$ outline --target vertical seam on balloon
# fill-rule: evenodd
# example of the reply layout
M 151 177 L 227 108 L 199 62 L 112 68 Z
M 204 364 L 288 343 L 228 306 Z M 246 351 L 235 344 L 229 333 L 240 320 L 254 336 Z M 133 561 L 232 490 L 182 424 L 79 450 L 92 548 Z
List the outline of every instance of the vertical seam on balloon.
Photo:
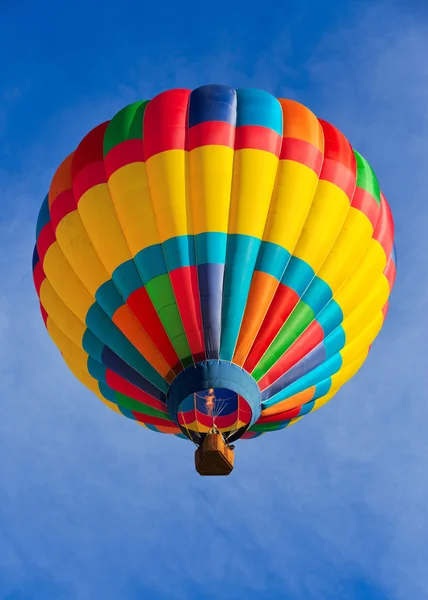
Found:
M 105 167 L 105 157 L 103 157 L 104 170 L 106 174 L 106 183 L 110 198 L 111 203 L 121 230 L 124 240 L 129 252 L 130 259 L 133 263 L 140 279 L 141 285 L 140 287 L 146 289 L 140 268 L 136 262 L 131 250 L 125 231 L 123 229 L 110 187 L 109 181 Z M 117 287 L 111 276 L 110 280 L 116 288 L 123 300 L 125 304 L 133 315 L 138 325 L 151 341 L 159 356 L 166 360 L 156 347 L 156 342 L 151 337 L 140 321 L 123 295 Z M 169 340 L 169 337 L 162 322 L 161 323 L 163 328 Z M 143 115 L 143 121 L 141 125 L 143 129 L 144 117 L 144 112 Z M 177 354 L 180 364 L 182 364 L 179 356 Z M 160 241 L 159 229 L 158 231 L 158 238 Z M 171 372 L 175 366 L 171 365 Z M 153 303 L 149 295 L 150 302 Z M 163 248 L 161 242 L 160 244 L 163 251 Z M 144 162 L 144 167 L 146 170 L 146 166 Z M 149 188 L 149 194 L 150 192 L 150 186 Z
M 355 192 L 356 186 L 355 186 L 353 194 L 349 204 L 348 210 L 340 228 L 338 231 L 327 252 L 324 259 L 316 271 L 304 290 L 295 306 L 292 309 L 286 320 L 279 330 L 276 334 L 275 338 L 273 339 L 261 358 L 258 363 L 259 364 L 269 350 L 269 349 L 277 338 L 285 325 L 295 311 L 297 307 L 300 303 L 303 296 L 309 288 L 320 270 L 325 262 L 331 250 L 334 246 L 339 236 L 350 210 L 351 205 L 353 196 Z M 275 362 L 270 368 L 263 376 L 278 362 L 283 355 L 283 353 Z M 316 191 L 318 190 L 318 186 L 321 179 L 319 178 L 318 184 L 315 192 L 314 199 L 316 196 Z M 305 227 L 306 221 L 309 216 L 310 210 L 303 226 L 302 231 Z M 301 237 L 300 235 L 296 245 L 296 247 Z M 252 372 L 256 369 L 258 365 L 255 366 Z M 312 201 L 311 206 L 312 210 L 313 203 Z M 324 151 L 324 159 L 325 157 L 325 149 Z M 314 318 L 311 323 L 316 319 Z M 355 176 L 355 182 L 356 180 L 356 174 Z

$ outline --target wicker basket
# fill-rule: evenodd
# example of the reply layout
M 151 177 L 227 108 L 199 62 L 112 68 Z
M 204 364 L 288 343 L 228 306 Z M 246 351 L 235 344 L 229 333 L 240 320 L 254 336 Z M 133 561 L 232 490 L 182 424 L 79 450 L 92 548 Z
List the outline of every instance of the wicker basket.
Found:
M 205 438 L 202 444 L 195 452 L 195 466 L 198 473 L 204 476 L 222 476 L 229 475 L 233 469 L 234 463 L 234 451 L 226 445 L 220 433 L 210 433 Z

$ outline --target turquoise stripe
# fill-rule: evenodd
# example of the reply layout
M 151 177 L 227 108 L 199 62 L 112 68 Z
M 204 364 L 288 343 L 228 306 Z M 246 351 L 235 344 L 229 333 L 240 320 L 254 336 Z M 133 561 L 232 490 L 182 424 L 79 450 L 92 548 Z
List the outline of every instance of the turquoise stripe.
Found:
M 256 89 L 237 89 L 237 118 L 236 127 L 243 126 L 262 126 L 274 130 L 281 136 L 283 131 L 283 121 L 282 108 L 278 100 L 273 96 L 267 92 Z
M 117 401 L 115 392 L 111 387 L 106 384 L 102 382 L 99 382 L 98 386 L 101 394 L 105 399 L 117 405 Z
M 323 343 L 326 351 L 326 361 L 332 357 L 339 352 L 345 346 L 346 340 L 346 335 L 342 327 L 340 326 L 335 330 L 325 339 Z
M 104 344 L 87 328 L 82 339 L 82 347 L 87 354 L 91 356 L 97 361 L 102 364 L 102 355 L 104 348 Z
M 255 270 L 269 274 L 279 281 L 280 281 L 291 256 L 289 252 L 284 248 L 274 243 L 263 241 L 261 245 L 257 259 Z
M 128 340 L 97 304 L 93 304 L 89 310 L 86 317 L 86 325 L 101 341 L 126 363 L 160 390 L 166 392 L 168 386 L 165 381 L 151 365 Z M 104 361 L 98 360 L 102 363 Z
M 48 202 L 48 195 L 46 195 L 45 199 L 44 199 L 40 209 L 37 221 L 36 228 L 36 240 L 37 240 L 42 230 L 46 224 L 50 222 L 50 214 Z
M 124 305 L 124 301 L 112 280 L 108 280 L 103 284 L 99 287 L 95 295 L 95 298 L 100 307 L 106 312 L 108 316 L 112 319 L 114 314 L 120 307 Z
M 157 244 L 148 247 L 138 252 L 134 258 L 135 264 L 136 264 L 144 285 L 146 285 L 153 279 L 168 272 L 161 244 Z
M 262 240 L 249 236 L 231 234 L 228 240 L 222 310 L 222 327 L 220 353 L 220 359 L 231 361 L 233 356 L 247 300 L 252 277 L 260 245 Z
M 100 383 L 107 385 L 106 378 L 106 374 L 107 370 L 106 367 L 94 359 L 93 357 L 89 356 L 87 362 L 87 366 L 89 374 Z
M 171 238 L 163 243 L 163 249 L 167 267 L 169 272 L 182 267 L 195 266 L 195 256 L 194 239 L 192 235 L 185 235 Z
M 126 299 L 136 290 L 142 287 L 143 283 L 134 261 L 131 259 L 122 264 L 114 270 L 112 277 L 112 281 L 120 292 L 122 296 Z
M 317 320 L 324 332 L 324 337 L 326 337 L 343 322 L 343 313 L 340 307 L 335 300 L 331 300 L 327 305 L 317 317 Z
M 299 417 L 308 414 L 313 408 L 315 404 L 315 401 L 313 400 L 302 405 L 298 415 Z
M 323 397 L 330 391 L 332 382 L 331 377 L 328 377 L 328 378 L 323 381 L 322 381 L 316 385 L 316 388 L 315 393 L 313 399 L 314 401 L 318 399 Z
M 135 416 L 133 414 L 131 410 L 120 405 L 118 405 L 118 407 L 121 413 L 128 418 L 132 419 L 133 420 L 137 420 Z
M 281 280 L 282 284 L 294 290 L 299 297 L 302 296 L 315 275 L 314 270 L 303 260 L 292 255 Z
M 305 302 L 313 311 L 316 316 L 328 303 L 332 298 L 333 295 L 330 286 L 317 276 L 315 276 L 309 287 L 302 296 L 301 301 Z
M 306 374 L 298 380 L 285 389 L 283 393 L 278 394 L 278 399 L 284 400 L 313 386 L 315 386 L 320 382 L 338 372 L 342 365 L 342 358 L 340 354 L 336 354 L 335 356 L 326 361 L 310 372 Z
M 228 237 L 226 233 L 216 232 L 208 232 L 206 233 L 202 233 L 195 236 L 195 246 L 197 261 L 197 265 L 208 264 L 224 264 L 226 259 L 227 237 Z

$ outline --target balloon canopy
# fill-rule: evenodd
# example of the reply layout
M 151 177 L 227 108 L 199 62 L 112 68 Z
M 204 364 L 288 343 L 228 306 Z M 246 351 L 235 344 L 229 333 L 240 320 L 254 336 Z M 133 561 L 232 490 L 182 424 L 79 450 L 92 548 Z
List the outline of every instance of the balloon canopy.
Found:
M 359 370 L 383 324 L 396 271 L 393 217 L 372 168 L 333 125 L 319 119 L 304 105 L 254 89 L 235 89 L 222 85 L 209 85 L 193 90 L 171 89 L 149 100 L 133 103 L 91 131 L 57 169 L 39 214 L 33 262 L 34 280 L 47 330 L 74 375 L 112 409 L 152 430 L 191 439 L 199 445 L 214 426 L 228 442 L 284 428 L 325 404 Z

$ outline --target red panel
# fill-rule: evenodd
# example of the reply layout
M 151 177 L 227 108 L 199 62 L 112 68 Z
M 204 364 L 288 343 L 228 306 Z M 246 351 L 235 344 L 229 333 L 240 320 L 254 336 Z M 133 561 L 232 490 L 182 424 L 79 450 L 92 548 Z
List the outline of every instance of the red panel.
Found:
M 40 261 L 36 263 L 36 264 L 33 271 L 33 278 L 36 291 L 38 295 L 40 295 L 40 291 L 41 285 L 44 280 L 46 277 L 46 275 L 43 269 L 41 262 Z
M 161 427 L 170 427 L 176 428 L 176 425 L 172 421 L 141 413 L 135 411 L 131 411 L 137 420 L 144 423 L 150 424 Z
M 103 147 L 104 141 L 104 134 L 110 121 L 106 121 L 90 131 L 82 140 L 75 151 L 71 166 L 72 179 L 74 180 L 77 174 L 81 172 L 86 166 L 94 162 L 102 162 L 104 157 Z
M 162 93 L 152 99 L 148 104 L 143 117 L 144 143 L 144 151 L 146 162 L 152 156 L 165 151 L 175 149 L 186 150 L 186 138 L 187 118 L 190 90 L 182 89 L 173 89 Z
M 319 120 L 323 130 L 325 143 L 324 152 L 324 160 L 320 176 L 320 178 L 335 184 L 342 189 L 351 201 L 356 185 L 356 171 L 357 167 L 354 153 L 349 142 L 343 134 L 336 128 L 324 120 Z
M 122 142 L 111 148 L 105 157 L 104 162 L 107 178 L 109 178 L 112 174 L 123 166 L 137 162 L 144 162 L 144 144 L 142 139 L 131 139 Z
M 388 202 L 381 192 L 381 197 L 380 212 L 373 238 L 377 240 L 385 251 L 385 255 L 389 258 L 393 249 L 394 233 L 394 223 L 391 211 Z
M 190 349 L 196 361 L 203 360 L 206 358 L 204 344 L 202 320 L 197 271 L 197 266 L 184 267 L 170 271 L 170 277 L 175 296 L 182 321 Z
M 235 127 L 228 123 L 217 121 L 207 121 L 189 128 L 188 133 L 187 147 L 189 151 L 201 146 L 210 145 L 220 145 L 232 148 L 234 147 L 235 132 Z
M 375 230 L 376 225 L 379 215 L 380 207 L 375 198 L 367 191 L 361 188 L 357 187 L 355 190 L 351 205 L 352 207 L 357 209 L 367 216 Z
M 310 168 L 319 176 L 323 162 L 323 153 L 315 146 L 306 141 L 294 138 L 283 138 L 280 156 L 280 160 L 291 160 L 302 164 Z
M 282 137 L 275 131 L 269 128 L 258 126 L 241 126 L 236 128 L 235 143 L 235 150 L 245 149 L 246 148 L 263 150 L 272 153 L 279 157 L 281 151 Z
M 37 240 L 37 250 L 40 262 L 43 264 L 43 261 L 46 253 L 49 248 L 56 240 L 54 232 L 51 224 L 49 221 L 42 229 Z
M 85 166 L 73 179 L 73 191 L 77 204 L 80 199 L 88 190 L 97 185 L 102 184 L 107 182 L 107 178 L 103 161 L 98 162 L 94 162 Z
M 262 424 L 278 422 L 290 420 L 298 416 L 302 407 L 300 406 L 274 415 L 265 416 L 261 416 L 257 421 L 257 425 Z
M 53 202 L 50 210 L 51 222 L 55 232 L 59 224 L 66 215 L 76 210 L 77 208 L 77 204 L 72 190 L 68 189 L 59 194 Z
M 278 288 L 251 350 L 244 364 L 244 369 L 251 373 L 254 369 L 286 321 L 299 300 L 298 294 L 292 289 L 280 283 Z
M 302 359 L 324 339 L 324 332 L 321 326 L 317 321 L 313 321 L 301 335 L 290 347 L 284 354 L 272 367 L 258 383 L 261 391 L 263 391 Z
M 182 370 L 182 367 L 179 359 L 157 313 L 145 288 L 141 287 L 133 292 L 127 299 L 127 303 L 130 308 L 146 332 L 167 362 L 176 374 Z
M 160 401 L 154 398 L 139 388 L 130 383 L 114 372 L 108 369 L 106 371 L 106 379 L 107 385 L 116 391 L 135 400 L 153 408 L 166 413 L 167 411 L 166 405 Z

